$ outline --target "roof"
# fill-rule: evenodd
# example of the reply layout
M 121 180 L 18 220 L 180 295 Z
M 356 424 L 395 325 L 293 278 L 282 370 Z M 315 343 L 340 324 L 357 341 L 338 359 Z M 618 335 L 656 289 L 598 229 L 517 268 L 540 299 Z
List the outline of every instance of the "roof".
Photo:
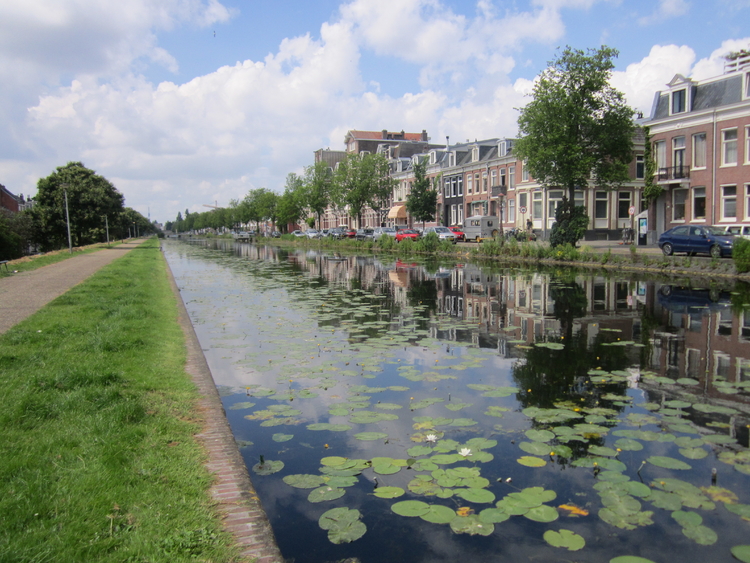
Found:
M 417 141 L 422 141 L 422 133 L 405 133 L 404 131 L 396 132 L 389 132 L 385 130 L 377 131 L 367 131 L 351 130 L 347 132 L 347 138 L 351 137 L 358 140 L 394 140 Z
M 702 82 L 692 82 L 692 87 L 689 81 L 678 75 L 669 83 L 677 89 L 684 84 L 691 88 L 691 106 L 687 112 L 698 111 L 722 107 L 742 102 L 743 73 L 736 72 L 727 75 L 723 75 L 718 79 L 712 79 Z M 673 90 L 656 92 L 651 120 L 661 119 L 669 117 L 669 95 Z

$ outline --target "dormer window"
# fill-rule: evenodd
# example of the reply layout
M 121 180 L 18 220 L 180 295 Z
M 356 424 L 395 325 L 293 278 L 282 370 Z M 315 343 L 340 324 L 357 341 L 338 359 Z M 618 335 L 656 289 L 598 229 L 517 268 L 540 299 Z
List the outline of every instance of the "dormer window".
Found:
M 437 158 L 437 156 L 436 151 L 430 151 L 429 156 L 429 164 L 432 165 L 436 164 Z
M 750 72 L 746 72 L 744 78 L 744 98 L 746 99 L 750 99 Z
M 476 146 L 472 148 L 472 162 L 477 162 L 479 159 L 479 148 L 480 147 Z
M 500 156 L 502 157 L 507 155 L 507 151 L 508 147 L 507 143 L 505 140 L 501 140 L 503 141 L 500 141 L 498 149 L 499 155 Z
M 671 114 L 676 114 L 685 112 L 687 109 L 687 89 L 681 89 L 676 91 L 672 92 L 671 97 Z
M 456 164 L 456 154 L 455 152 L 451 152 L 450 154 L 449 152 L 449 167 L 454 167 Z

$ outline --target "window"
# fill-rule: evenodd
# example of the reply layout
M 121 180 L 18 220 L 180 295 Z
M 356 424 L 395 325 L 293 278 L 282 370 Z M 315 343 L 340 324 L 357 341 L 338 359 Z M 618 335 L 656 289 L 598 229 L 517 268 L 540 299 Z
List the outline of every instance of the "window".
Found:
M 745 184 L 745 195 L 746 203 L 745 208 L 746 210 L 745 215 L 745 219 L 749 218 L 750 216 L 750 184 Z
M 457 180 L 455 177 L 451 179 L 451 195 L 452 197 L 456 197 L 457 193 Z
M 477 173 L 475 174 L 474 175 L 475 189 L 475 193 L 477 193 L 478 195 L 480 188 L 480 181 L 479 174 Z
M 463 176 L 460 176 L 456 179 L 457 183 L 457 193 L 459 197 L 464 195 L 463 194 Z
M 456 156 L 455 152 L 450 152 L 449 155 L 449 167 L 454 167 L 456 164 Z
M 656 163 L 657 175 L 662 175 L 666 168 L 666 141 L 657 141 L 654 145 L 654 152 Z
M 673 138 L 672 142 L 673 150 L 673 160 L 672 162 L 673 166 L 674 178 L 685 178 L 685 137 L 683 136 Z
M 500 169 L 500 186 L 506 186 L 506 170 L 507 169 L 504 168 Z
M 469 195 L 473 194 L 473 176 L 474 175 L 470 174 L 467 177 L 467 188 L 466 192 L 468 196 Z
M 515 222 L 515 200 L 513 199 L 509 199 L 508 202 L 508 221 L 511 222 Z
M 508 168 L 508 188 L 510 189 L 514 189 L 515 187 L 515 166 L 511 166 L 509 167 Z
M 450 222 L 451 226 L 456 224 L 457 216 L 457 205 L 451 205 L 451 209 Z
M 527 162 L 525 159 L 522 165 L 522 181 L 524 182 L 528 182 L 529 180 L 529 175 L 527 167 Z
M 445 182 L 444 193 L 444 197 L 448 199 L 451 195 L 451 183 L 450 179 L 446 178 Z
M 642 155 L 636 155 L 636 179 L 645 179 L 645 157 Z
M 722 165 L 726 166 L 729 165 L 737 165 L 737 129 L 722 130 Z
M 497 170 L 493 169 L 491 172 L 491 186 L 498 186 L 497 181 Z
M 672 93 L 672 114 L 682 113 L 686 111 L 686 90 L 682 89 Z
M 472 162 L 477 162 L 479 159 L 479 148 L 480 147 L 476 146 L 472 148 Z
M 608 204 L 607 192 L 603 191 L 597 191 L 595 195 L 595 219 L 607 219 L 607 202 Z
M 685 204 L 687 197 L 687 189 L 681 188 L 676 188 L 672 190 L 672 201 L 673 221 L 681 221 L 685 220 Z
M 542 199 L 543 195 L 541 191 L 533 192 L 533 219 L 542 219 Z
M 692 164 L 693 168 L 706 168 L 706 133 L 700 133 L 693 135 L 693 160 Z
M 706 192 L 705 187 L 695 187 L 693 190 L 693 201 L 692 205 L 693 211 L 693 219 L 700 220 L 706 220 Z
M 459 205 L 461 206 L 458 206 L 458 212 L 457 223 L 455 224 L 462 225 L 463 225 L 464 219 L 464 210 L 463 205 Z
M 528 206 L 527 199 L 528 194 L 524 192 L 524 193 L 519 194 L 519 209 L 521 208 L 525 208 Z
M 745 164 L 750 164 L 750 126 L 745 127 Z
M 627 191 L 622 191 L 618 193 L 618 219 L 628 219 L 630 215 L 629 214 L 629 209 L 631 205 L 631 192 Z
M 562 203 L 563 194 L 562 190 L 550 190 L 548 193 L 548 217 L 555 217 L 557 207 Z
M 736 219 L 736 186 L 723 186 L 721 189 L 722 198 L 721 207 L 723 219 Z
M 482 173 L 482 193 L 487 193 L 488 191 L 488 175 L 486 171 Z

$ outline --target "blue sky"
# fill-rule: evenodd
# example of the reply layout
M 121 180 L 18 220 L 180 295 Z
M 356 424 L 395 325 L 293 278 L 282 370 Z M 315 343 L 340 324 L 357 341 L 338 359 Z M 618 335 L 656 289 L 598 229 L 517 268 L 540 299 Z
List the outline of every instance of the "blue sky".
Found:
M 701 79 L 720 74 L 725 53 L 750 46 L 750 0 L 533 0 L 529 1 L 397 0 L 299 1 L 207 0 L 7 0 L 0 4 L 0 131 L 0 182 L 14 193 L 35 194 L 37 180 L 70 161 L 80 161 L 112 181 L 125 196 L 126 204 L 160 221 L 172 220 L 180 210 L 203 211 L 203 204 L 241 199 L 250 189 L 264 187 L 282 192 L 288 172 L 301 173 L 318 148 L 342 149 L 344 135 L 348 129 L 427 131 L 434 142 L 514 136 L 518 110 L 525 102 L 533 80 L 562 47 L 593 48 L 605 44 L 620 51 L 612 84 L 625 93 L 630 105 L 648 115 L 654 93 L 677 73 Z

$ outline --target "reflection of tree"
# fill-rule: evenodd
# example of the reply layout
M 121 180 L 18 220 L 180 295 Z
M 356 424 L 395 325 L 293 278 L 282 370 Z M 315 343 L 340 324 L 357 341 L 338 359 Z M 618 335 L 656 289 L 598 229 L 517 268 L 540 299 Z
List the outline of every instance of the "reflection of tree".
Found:
M 411 280 L 407 293 L 407 299 L 410 305 L 416 308 L 415 315 L 421 317 L 417 321 L 418 329 L 425 329 L 429 326 L 431 315 L 437 313 L 437 286 L 434 280 Z
M 550 282 L 549 295 L 554 302 L 554 317 L 560 321 L 561 325 L 561 332 L 567 340 L 573 337 L 573 324 L 576 319 L 585 315 L 588 301 L 584 289 L 578 284 L 573 281 L 566 283 L 558 280 Z

